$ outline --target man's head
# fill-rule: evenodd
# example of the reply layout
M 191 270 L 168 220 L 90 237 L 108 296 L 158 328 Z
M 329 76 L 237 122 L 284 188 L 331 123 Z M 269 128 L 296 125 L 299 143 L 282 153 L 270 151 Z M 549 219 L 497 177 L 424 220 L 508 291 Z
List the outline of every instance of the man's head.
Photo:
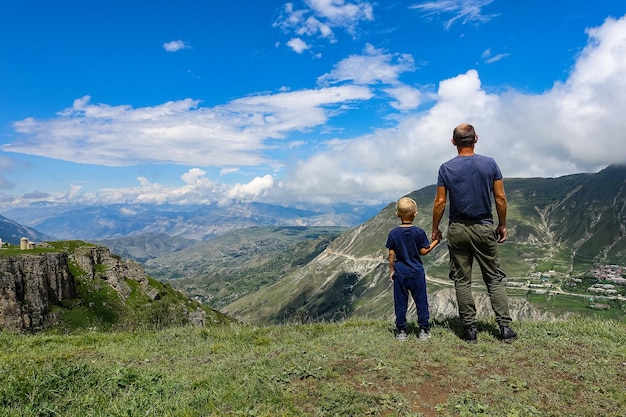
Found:
M 396 216 L 400 217 L 404 221 L 412 221 L 417 214 L 417 206 L 416 202 L 412 199 L 408 197 L 403 197 L 397 201 L 397 207 Z
M 460 147 L 468 147 L 473 146 L 476 142 L 478 138 L 474 128 L 471 124 L 465 123 L 459 125 L 454 129 L 453 134 L 452 141 L 455 146 Z

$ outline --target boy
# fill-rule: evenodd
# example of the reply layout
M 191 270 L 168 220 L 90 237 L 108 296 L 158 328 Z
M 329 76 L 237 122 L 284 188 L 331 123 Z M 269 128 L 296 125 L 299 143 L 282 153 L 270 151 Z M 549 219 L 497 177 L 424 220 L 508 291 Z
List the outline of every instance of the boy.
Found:
M 425 273 L 421 257 L 427 254 L 440 242 L 441 234 L 438 234 L 430 245 L 424 230 L 412 224 L 417 212 L 417 204 L 412 198 L 404 197 L 397 201 L 396 216 L 401 219 L 401 225 L 393 229 L 389 233 L 386 245 L 389 251 L 388 257 L 390 272 L 390 279 L 393 283 L 394 291 L 394 307 L 396 318 L 395 322 L 398 333 L 396 338 L 401 341 L 407 340 L 407 322 L 406 315 L 408 307 L 408 297 L 410 292 L 416 305 L 419 329 L 418 339 L 423 340 L 430 338 L 429 327 L 429 310 L 427 297 Z

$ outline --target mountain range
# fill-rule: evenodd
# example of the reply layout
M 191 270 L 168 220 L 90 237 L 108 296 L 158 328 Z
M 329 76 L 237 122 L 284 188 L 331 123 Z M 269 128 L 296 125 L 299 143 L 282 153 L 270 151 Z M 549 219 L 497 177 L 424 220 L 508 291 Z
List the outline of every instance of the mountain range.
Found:
M 42 240 L 49 236 L 59 239 L 84 239 L 106 245 L 116 254 L 142 262 L 149 274 L 169 283 L 183 292 L 242 320 L 261 323 L 336 319 L 355 315 L 367 317 L 389 317 L 392 312 L 384 243 L 389 230 L 397 225 L 394 202 L 370 215 L 368 210 L 355 211 L 352 207 L 335 208 L 324 212 L 250 203 L 221 206 L 118 205 L 91 207 L 62 206 L 39 203 L 24 209 L 5 212 L 14 237 L 32 233 L 32 240 Z M 500 247 L 502 264 L 510 278 L 526 277 L 533 273 L 554 271 L 565 276 L 581 276 L 595 263 L 626 265 L 626 165 L 612 165 L 595 174 L 577 174 L 554 178 L 506 178 L 505 184 L 509 205 L 508 221 L 509 239 Z M 449 288 L 446 244 L 439 246 L 424 259 L 430 280 L 429 289 L 433 294 Z M 429 232 L 435 187 L 431 185 L 408 194 L 417 201 L 420 213 L 414 223 Z M 449 295 L 439 297 L 441 307 L 452 303 Z
M 381 207 L 355 206 L 340 204 L 329 207 L 312 207 L 307 208 L 287 207 L 262 203 L 232 203 L 225 205 L 179 205 L 119 204 L 92 206 L 81 206 L 43 202 L 37 202 L 23 208 L 9 210 L 1 213 L 7 218 L 36 230 L 40 234 L 56 240 L 73 240 L 96 241 L 148 234 L 163 235 L 200 241 L 224 234 L 234 230 L 264 225 L 301 226 L 328 226 L 351 227 L 366 221 L 379 211 Z

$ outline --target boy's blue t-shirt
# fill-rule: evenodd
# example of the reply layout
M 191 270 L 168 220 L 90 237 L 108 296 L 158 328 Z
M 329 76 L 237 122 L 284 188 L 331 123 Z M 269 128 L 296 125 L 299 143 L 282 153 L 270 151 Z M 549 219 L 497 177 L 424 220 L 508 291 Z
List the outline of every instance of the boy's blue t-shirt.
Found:
M 395 255 L 394 272 L 402 276 L 417 275 L 424 276 L 424 271 L 423 264 L 418 250 L 429 246 L 429 242 L 424 230 L 416 226 L 411 227 L 396 227 L 389 232 L 386 247 L 394 251 Z
M 494 181 L 503 179 L 503 177 L 499 167 L 493 158 L 477 154 L 470 156 L 458 156 L 442 164 L 439 168 L 437 186 L 446 186 L 450 200 L 450 207 L 449 218 L 451 222 L 460 221 L 472 221 L 493 224 L 492 203 L 492 194 Z

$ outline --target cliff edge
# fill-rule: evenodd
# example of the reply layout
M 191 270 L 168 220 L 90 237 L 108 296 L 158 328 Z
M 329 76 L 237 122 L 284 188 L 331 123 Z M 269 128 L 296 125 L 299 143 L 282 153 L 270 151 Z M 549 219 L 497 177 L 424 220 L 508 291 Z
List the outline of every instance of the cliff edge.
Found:
M 49 307 L 62 301 L 76 297 L 75 281 L 68 267 L 68 254 L 51 252 L 38 255 L 25 255 L 5 257 L 0 257 L 0 328 L 18 329 L 41 328 L 44 324 Z
M 83 327 L 107 329 L 116 326 L 125 328 L 140 327 L 160 327 L 189 324 L 203 326 L 207 324 L 216 324 L 228 321 L 225 316 L 185 297 L 180 293 L 152 278 L 148 277 L 140 264 L 112 254 L 107 247 L 93 245 L 78 241 L 51 242 L 38 251 L 0 255 L 0 329 L 33 330 L 60 326 L 66 330 Z

